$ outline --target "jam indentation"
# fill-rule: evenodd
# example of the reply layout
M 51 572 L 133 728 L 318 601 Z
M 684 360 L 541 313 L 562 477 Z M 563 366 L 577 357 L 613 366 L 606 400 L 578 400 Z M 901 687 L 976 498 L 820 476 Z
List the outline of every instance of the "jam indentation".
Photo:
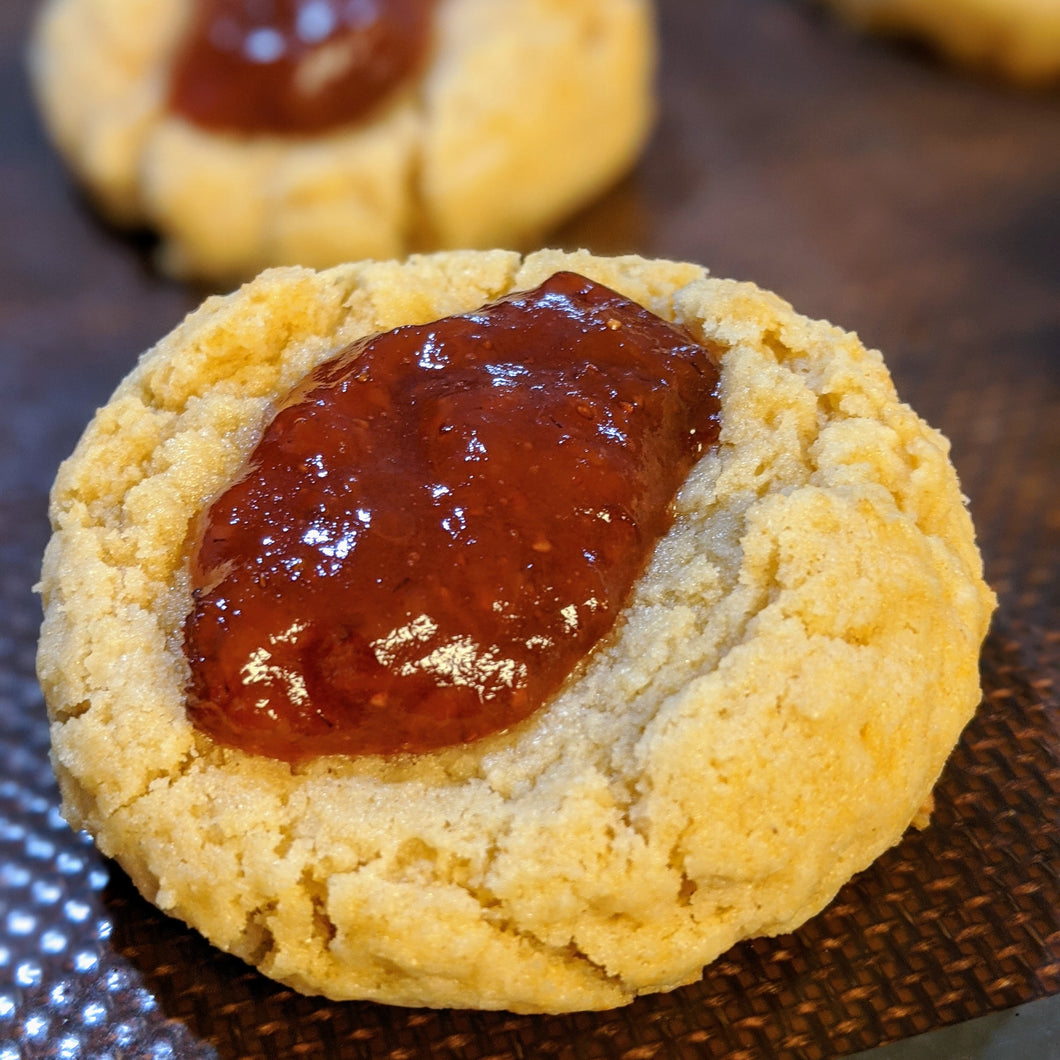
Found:
M 671 524 L 674 498 L 692 466 L 718 433 L 717 367 L 709 351 L 685 332 L 611 290 L 573 273 L 558 273 L 540 286 L 469 313 L 364 339 L 316 369 L 284 400 L 238 478 L 200 517 L 192 565 L 194 605 L 184 631 L 190 668 L 189 713 L 195 724 L 222 742 L 291 761 L 315 755 L 420 753 L 469 742 L 518 724 L 550 698 L 613 626 L 657 542 Z

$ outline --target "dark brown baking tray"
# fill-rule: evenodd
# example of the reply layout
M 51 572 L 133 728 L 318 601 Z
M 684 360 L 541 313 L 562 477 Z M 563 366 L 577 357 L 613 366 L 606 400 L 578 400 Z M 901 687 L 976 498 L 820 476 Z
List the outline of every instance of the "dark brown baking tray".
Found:
M 950 436 L 1001 608 L 983 654 L 984 703 L 942 778 L 933 827 L 909 837 L 845 887 L 827 911 L 793 935 L 741 944 L 708 968 L 699 984 L 610 1013 L 547 1017 L 398 1009 L 304 998 L 269 982 L 142 901 L 122 873 L 61 822 L 47 756 L 47 732 L 32 663 L 40 608 L 31 591 L 46 536 L 46 493 L 56 466 L 138 353 L 171 327 L 201 296 L 152 273 L 147 241 L 118 236 L 95 222 L 43 140 L 26 93 L 22 54 L 31 0 L 9 0 L 0 7 L 0 845 L 0 1058 L 389 1057 L 515 1058 L 836 1057 L 1060 995 L 1060 636 L 1057 581 L 1060 502 L 1060 93 L 1024 93 L 948 70 L 920 51 L 858 38 L 799 0 L 661 0 L 660 110 L 656 137 L 634 174 L 560 233 L 557 244 L 699 260 L 719 274 L 751 279 L 780 292 L 803 311 L 842 323 L 884 350 L 903 397 Z

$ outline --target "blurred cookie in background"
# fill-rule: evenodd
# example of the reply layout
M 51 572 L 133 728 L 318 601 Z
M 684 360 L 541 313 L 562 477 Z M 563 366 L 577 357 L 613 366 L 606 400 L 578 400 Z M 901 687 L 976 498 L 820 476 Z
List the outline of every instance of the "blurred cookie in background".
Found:
M 1023 84 L 1045 84 L 1060 77 L 1060 0 L 826 0 L 853 24 L 866 29 L 924 41 L 952 61 L 967 67 L 989 72 Z
M 160 235 L 159 265 L 171 275 L 228 284 L 270 265 L 295 263 L 321 267 L 356 258 L 401 256 L 411 250 L 496 246 L 528 247 L 611 183 L 634 162 L 651 124 L 655 41 L 651 5 L 647 0 L 380 0 L 351 4 L 330 0 L 152 0 L 50 0 L 42 8 L 30 50 L 30 72 L 52 140 L 105 216 L 121 226 L 147 227 Z

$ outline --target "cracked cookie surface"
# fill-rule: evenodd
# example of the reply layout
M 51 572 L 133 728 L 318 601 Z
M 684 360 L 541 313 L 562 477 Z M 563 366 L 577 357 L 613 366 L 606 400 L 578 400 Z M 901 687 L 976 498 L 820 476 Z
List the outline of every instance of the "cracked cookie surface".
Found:
M 650 0 L 438 0 L 431 51 L 422 71 L 362 121 L 316 136 L 236 135 L 203 130 L 167 111 L 168 71 L 189 19 L 190 0 L 49 0 L 42 10 L 30 52 L 30 70 L 47 126 L 60 151 L 106 215 L 120 224 L 146 226 L 161 235 L 160 262 L 167 272 L 226 283 L 274 265 L 297 264 L 319 268 L 359 258 L 389 258 L 420 250 L 460 247 L 529 246 L 547 229 L 591 199 L 633 163 L 651 121 L 655 39 Z
M 776 296 L 681 263 L 542 252 L 526 257 L 499 251 L 438 254 L 397 262 L 269 271 L 233 295 L 209 301 L 144 356 L 92 423 L 55 482 L 42 584 L 45 608 L 38 667 L 52 722 L 53 756 L 69 821 L 89 830 L 149 899 L 272 976 L 303 991 L 401 1004 L 555 1011 L 611 1007 L 697 979 L 703 965 L 743 937 L 789 931 L 823 907 L 845 881 L 899 839 L 922 805 L 979 699 L 978 652 L 993 606 L 945 440 L 899 401 L 881 358 L 847 332 L 800 316 Z M 583 273 L 683 326 L 721 352 L 721 444 L 697 463 L 677 498 L 676 517 L 613 631 L 557 696 L 515 730 L 462 747 L 400 759 L 325 757 L 297 767 L 215 746 L 186 720 L 181 626 L 189 608 L 187 521 L 228 481 L 258 437 L 276 399 L 335 350 L 366 334 L 473 309 L 510 291 L 530 288 L 561 268 Z

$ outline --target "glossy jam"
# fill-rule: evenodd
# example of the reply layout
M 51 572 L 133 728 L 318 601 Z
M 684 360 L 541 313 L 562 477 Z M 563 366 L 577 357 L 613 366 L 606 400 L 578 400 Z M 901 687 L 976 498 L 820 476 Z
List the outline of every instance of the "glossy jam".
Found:
M 718 434 L 717 369 L 709 353 L 683 332 L 612 291 L 571 273 L 558 273 L 543 285 L 468 314 L 401 329 L 358 343 L 312 373 L 283 403 L 235 484 L 215 500 L 201 521 L 193 577 L 195 605 L 184 630 L 192 675 L 188 711 L 196 724 L 222 742 L 291 761 L 311 755 L 422 752 L 462 743 L 514 726 L 549 698 L 610 628 L 658 539 L 671 525 L 673 498 L 695 460 Z
M 358 120 L 412 74 L 424 56 L 429 38 L 433 0 L 194 0 L 190 26 L 170 73 L 169 108 L 203 128 L 249 133 L 313 134 Z

